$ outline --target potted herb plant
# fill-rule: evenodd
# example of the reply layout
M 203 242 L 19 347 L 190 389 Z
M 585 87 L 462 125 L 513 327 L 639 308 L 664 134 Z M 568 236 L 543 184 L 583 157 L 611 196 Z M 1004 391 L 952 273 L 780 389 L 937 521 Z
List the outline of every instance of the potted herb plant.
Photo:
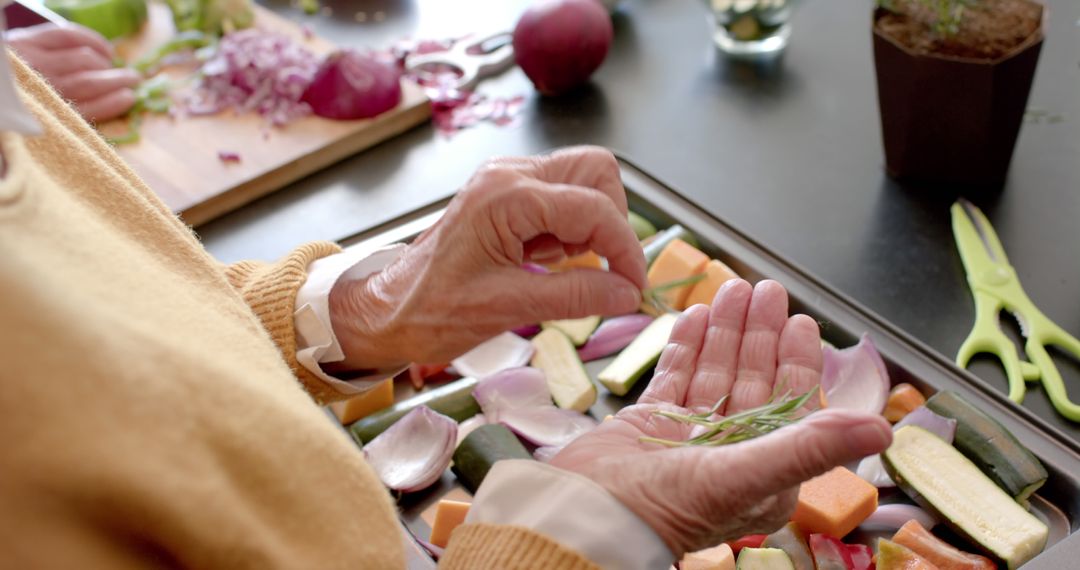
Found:
M 1004 182 L 1023 116 L 1043 39 L 1043 6 L 1032 0 L 877 0 L 873 23 L 873 47 L 887 172 L 895 178 L 961 186 L 1000 188 Z

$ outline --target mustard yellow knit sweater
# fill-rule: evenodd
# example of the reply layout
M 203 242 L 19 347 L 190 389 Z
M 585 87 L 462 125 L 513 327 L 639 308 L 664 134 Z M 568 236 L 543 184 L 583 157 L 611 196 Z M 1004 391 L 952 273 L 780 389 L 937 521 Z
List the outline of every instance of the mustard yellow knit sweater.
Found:
M 18 61 L 13 62 L 23 98 L 46 132 L 34 138 L 0 133 L 6 172 L 0 190 L 0 565 L 16 568 L 404 568 L 404 547 L 393 501 L 355 447 L 313 402 L 334 399 L 336 393 L 296 364 L 292 318 L 294 300 L 309 261 L 338 251 L 333 243 L 306 244 L 275 264 L 242 263 L 226 267 L 212 260 L 192 234 L 46 84 Z M 589 561 L 541 535 L 519 528 L 472 524 L 455 531 L 444 568 L 590 568 Z

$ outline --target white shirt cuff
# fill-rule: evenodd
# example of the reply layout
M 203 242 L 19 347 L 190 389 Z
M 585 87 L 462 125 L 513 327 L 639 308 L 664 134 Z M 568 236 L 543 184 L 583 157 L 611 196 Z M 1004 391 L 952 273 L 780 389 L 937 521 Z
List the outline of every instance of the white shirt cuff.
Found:
M 466 519 L 467 523 L 485 523 L 522 526 L 543 534 L 580 553 L 604 569 L 644 570 L 669 567 L 674 561 L 674 556 L 658 535 L 633 512 L 598 484 L 583 476 L 533 460 L 504 460 L 496 463 L 485 478 L 474 499 Z
M 379 249 L 359 247 L 348 248 L 340 253 L 313 261 L 307 268 L 308 278 L 297 293 L 294 321 L 297 345 L 296 357 L 300 365 L 341 393 L 347 395 L 359 394 L 379 381 L 396 374 L 399 370 L 387 371 L 346 381 L 330 376 L 322 370 L 320 364 L 344 361 L 344 354 L 333 331 L 329 310 L 329 293 L 339 278 L 359 280 L 379 271 L 397 259 L 406 246 L 400 243 Z

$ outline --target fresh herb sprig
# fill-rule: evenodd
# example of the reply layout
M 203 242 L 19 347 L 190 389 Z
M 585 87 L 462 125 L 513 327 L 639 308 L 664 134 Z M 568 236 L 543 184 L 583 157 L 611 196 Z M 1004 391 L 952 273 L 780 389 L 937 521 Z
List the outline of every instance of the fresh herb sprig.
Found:
M 709 411 L 697 414 L 684 414 L 663 410 L 652 412 L 656 415 L 688 424 L 703 426 L 707 429 L 699 436 L 683 441 L 670 440 L 646 436 L 641 437 L 639 441 L 655 443 L 671 447 L 704 446 L 716 446 L 732 444 L 758 437 L 800 420 L 805 414 L 800 410 L 819 391 L 817 386 L 799 396 L 792 396 L 788 390 L 778 397 L 775 393 L 766 404 L 718 419 L 711 419 L 727 399 L 727 395 L 720 399 Z
M 664 283 L 642 290 L 642 298 L 644 303 L 651 306 L 659 312 L 679 312 L 665 302 L 662 293 L 672 289 L 692 285 L 697 283 L 705 278 L 706 274 L 702 273 L 685 278 Z
M 964 13 L 967 8 L 974 5 L 977 0 L 916 0 L 921 4 L 935 13 L 935 17 L 933 25 L 935 32 L 942 36 L 955 35 L 959 30 Z M 896 4 L 896 0 L 875 0 L 878 6 L 889 11 L 899 13 Z

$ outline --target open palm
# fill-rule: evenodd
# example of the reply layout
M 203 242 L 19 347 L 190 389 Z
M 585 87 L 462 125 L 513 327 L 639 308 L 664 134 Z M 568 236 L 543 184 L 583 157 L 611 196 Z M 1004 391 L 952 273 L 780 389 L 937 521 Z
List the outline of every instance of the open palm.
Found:
M 649 385 L 637 404 L 621 410 L 616 416 L 568 446 L 552 460 L 552 465 L 587 475 L 605 487 L 655 529 L 676 555 L 751 533 L 772 531 L 788 520 L 795 503 L 799 483 L 833 467 L 879 451 L 887 445 L 892 432 L 880 416 L 839 411 L 820 412 L 799 423 L 751 441 L 713 448 L 691 447 L 670 448 L 641 440 L 643 436 L 678 441 L 690 439 L 693 426 L 654 414 L 661 409 L 683 412 L 704 412 L 726 397 L 718 412 L 726 415 L 764 404 L 777 386 L 798 395 L 819 384 L 821 367 L 820 337 L 816 323 L 805 315 L 788 316 L 787 294 L 781 284 L 764 280 L 753 288 L 745 281 L 733 280 L 722 286 L 711 307 L 699 306 L 689 308 L 676 324 Z

